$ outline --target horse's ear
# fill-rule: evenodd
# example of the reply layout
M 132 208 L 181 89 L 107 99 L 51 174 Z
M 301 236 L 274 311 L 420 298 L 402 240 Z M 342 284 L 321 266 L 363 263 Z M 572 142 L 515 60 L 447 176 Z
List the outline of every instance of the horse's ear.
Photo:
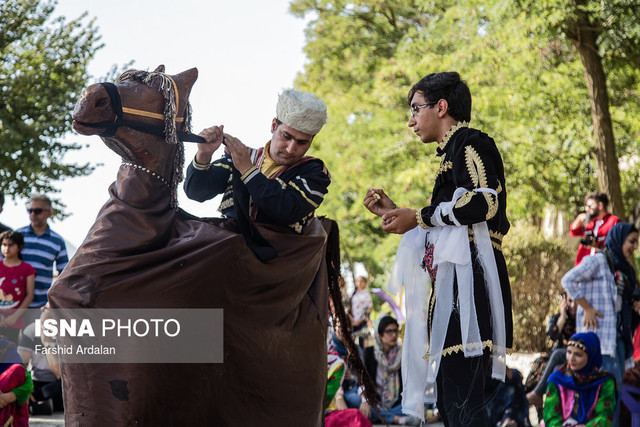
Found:
M 188 100 L 192 87 L 198 77 L 198 72 L 197 68 L 192 68 L 181 73 L 172 76 L 179 89 L 181 102 L 182 104 L 182 100 Z
M 155 72 L 164 73 L 165 71 L 165 67 L 164 65 L 160 65 L 153 71 Z

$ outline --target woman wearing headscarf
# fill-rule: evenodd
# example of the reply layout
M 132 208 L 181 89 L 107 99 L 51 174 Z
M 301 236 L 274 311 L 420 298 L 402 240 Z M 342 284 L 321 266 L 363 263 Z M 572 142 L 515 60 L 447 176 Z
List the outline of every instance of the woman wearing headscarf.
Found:
M 362 400 L 360 411 L 374 423 L 384 422 L 382 423 L 415 425 L 419 424 L 419 420 L 415 417 L 403 415 L 401 405 L 402 381 L 401 367 L 402 353 L 401 347 L 398 342 L 399 326 L 397 320 L 390 316 L 386 315 L 379 320 L 374 345 L 366 348 L 363 353 L 363 362 L 369 374 L 374 381 L 381 404 L 378 408 L 371 408 L 366 400 Z M 378 415 L 383 416 L 381 420 Z
M 546 427 L 597 425 L 609 426 L 613 423 L 617 397 L 617 388 L 615 379 L 611 373 L 600 369 L 602 361 L 598 336 L 592 332 L 574 334 L 569 341 L 567 347 L 567 363 L 562 366 L 549 377 L 544 407 L 544 419 Z
M 637 283 L 634 269 L 627 260 L 638 247 L 638 231 L 631 223 L 618 223 L 612 227 L 607 236 L 604 249 L 592 256 L 585 257 L 580 264 L 571 269 L 562 279 L 562 285 L 579 306 L 576 318 L 576 331 L 581 332 L 592 331 L 596 333 L 600 341 L 604 369 L 612 373 L 619 384 L 621 384 L 625 367 L 633 367 L 633 349 L 631 335 L 631 318 L 632 308 L 631 295 Z M 615 412 L 614 426 L 618 426 L 619 406 Z

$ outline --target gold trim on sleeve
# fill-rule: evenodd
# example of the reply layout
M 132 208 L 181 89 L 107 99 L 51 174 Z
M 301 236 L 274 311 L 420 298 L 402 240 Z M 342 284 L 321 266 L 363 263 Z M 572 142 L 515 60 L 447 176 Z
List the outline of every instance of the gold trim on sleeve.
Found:
M 455 205 L 455 208 L 460 208 L 464 206 L 469 203 L 474 195 L 475 194 L 471 191 L 466 191 L 468 192 L 463 193 L 461 197 L 458 200 Z
M 196 161 L 196 157 L 194 156 L 192 163 L 195 169 L 200 170 L 209 170 L 212 164 L 212 162 L 206 163 L 208 164 L 203 164 L 199 163 Z
M 480 156 L 472 146 L 469 145 L 465 147 L 465 160 L 468 171 L 475 188 L 488 188 L 488 182 L 484 165 Z M 498 206 L 497 197 L 488 192 L 482 192 L 487 204 L 487 212 L 486 219 L 489 220 L 498 212 Z
M 432 227 L 427 226 L 423 220 L 421 213 L 422 209 L 418 209 L 414 212 L 416 212 L 416 219 L 417 223 L 420 227 L 424 229 L 428 229 Z

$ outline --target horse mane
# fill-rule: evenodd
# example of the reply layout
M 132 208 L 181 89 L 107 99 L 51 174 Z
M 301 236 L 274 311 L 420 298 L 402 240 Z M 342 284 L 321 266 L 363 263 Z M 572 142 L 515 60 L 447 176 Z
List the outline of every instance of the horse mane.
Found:
M 177 145 L 177 151 L 174 159 L 173 168 L 173 172 L 170 184 L 171 196 L 171 206 L 177 208 L 177 186 L 184 178 L 183 172 L 184 164 L 184 145 L 178 137 L 175 119 L 178 113 L 177 97 L 175 91 L 175 86 L 173 80 L 165 73 L 156 71 L 152 72 L 140 70 L 131 69 L 124 72 L 116 79 L 115 83 L 120 83 L 126 81 L 133 81 L 144 84 L 151 87 L 155 87 L 165 100 L 163 113 L 165 117 L 164 122 L 165 138 L 166 142 Z M 190 104 L 187 99 L 187 104 L 185 110 L 184 119 L 181 130 L 191 133 L 191 122 L 192 110 Z

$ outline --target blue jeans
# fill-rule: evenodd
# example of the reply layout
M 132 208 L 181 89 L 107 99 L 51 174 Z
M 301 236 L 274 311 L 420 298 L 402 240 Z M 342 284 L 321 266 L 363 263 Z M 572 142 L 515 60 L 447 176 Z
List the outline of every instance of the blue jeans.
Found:
M 388 410 L 385 410 L 381 408 L 378 408 L 384 420 L 380 420 L 376 412 L 372 408 L 371 415 L 371 419 L 373 423 L 385 422 L 389 424 L 392 423 L 394 417 L 397 416 L 403 417 L 407 416 L 402 413 L 401 404 L 399 404 Z
M 348 408 L 359 408 L 361 404 L 362 400 L 358 392 L 358 387 L 354 387 L 344 391 L 344 398 Z

